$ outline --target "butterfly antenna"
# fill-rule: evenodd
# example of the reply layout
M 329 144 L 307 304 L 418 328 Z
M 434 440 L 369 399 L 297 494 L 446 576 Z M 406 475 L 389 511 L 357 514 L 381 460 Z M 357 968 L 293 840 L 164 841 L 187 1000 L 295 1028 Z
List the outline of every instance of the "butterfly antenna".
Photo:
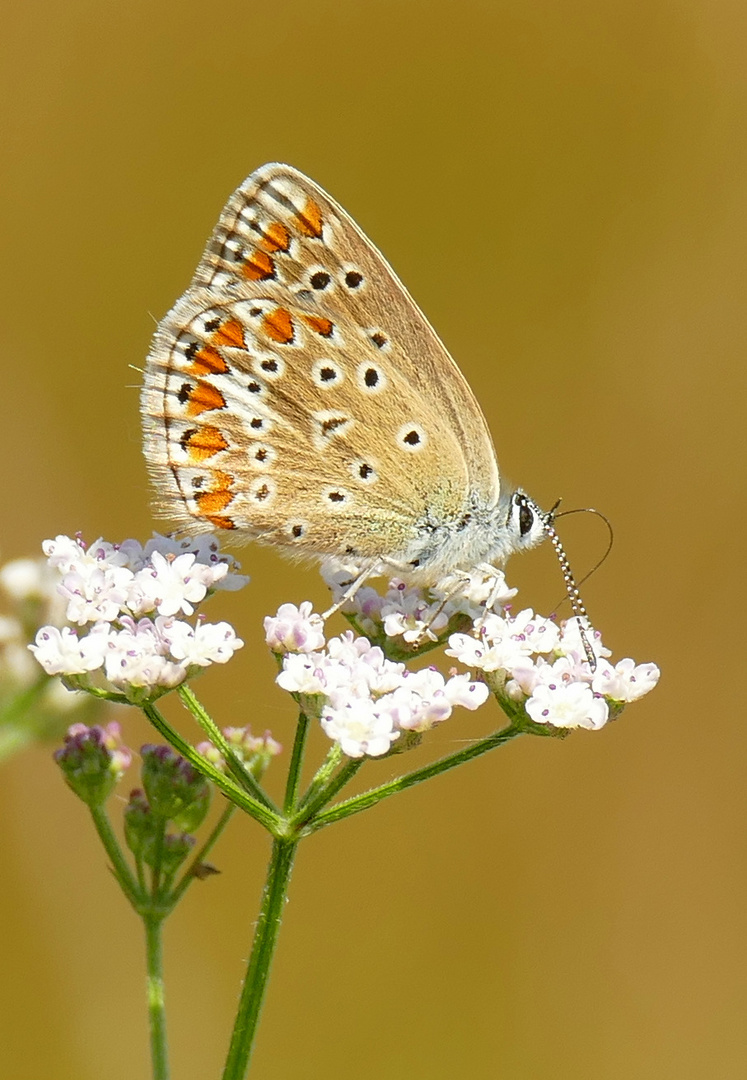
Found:
M 583 584 L 601 567 L 608 557 L 612 549 L 614 541 L 614 533 L 611 523 L 606 516 L 599 511 L 593 508 L 578 508 L 566 511 L 557 514 L 553 513 L 559 504 L 558 502 L 550 513 L 553 521 L 565 516 L 569 516 L 576 513 L 590 513 L 595 515 L 601 519 L 605 524 L 607 528 L 609 536 L 608 544 L 606 549 L 599 560 L 591 567 L 577 583 L 579 587 Z
M 571 569 L 569 560 L 553 524 L 560 501 L 559 499 L 547 514 L 540 514 L 544 530 L 553 546 L 560 565 L 564 580 L 568 597 L 573 613 L 576 618 L 586 657 L 592 671 L 596 669 L 597 659 L 590 642 L 588 633 L 594 634 L 593 628 L 590 622 L 577 585 Z M 608 553 L 606 552 L 602 562 Z

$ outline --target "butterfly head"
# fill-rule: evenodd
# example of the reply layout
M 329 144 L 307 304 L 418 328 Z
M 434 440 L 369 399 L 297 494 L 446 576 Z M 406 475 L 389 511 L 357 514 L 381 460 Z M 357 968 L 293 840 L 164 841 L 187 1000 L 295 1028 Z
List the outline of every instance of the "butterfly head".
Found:
M 506 538 L 507 554 L 514 551 L 522 551 L 537 545 L 549 536 L 548 527 L 552 527 L 553 511 L 546 513 L 521 489 L 517 489 L 507 497 L 507 502 L 501 508 L 501 517 L 505 515 L 502 525 Z

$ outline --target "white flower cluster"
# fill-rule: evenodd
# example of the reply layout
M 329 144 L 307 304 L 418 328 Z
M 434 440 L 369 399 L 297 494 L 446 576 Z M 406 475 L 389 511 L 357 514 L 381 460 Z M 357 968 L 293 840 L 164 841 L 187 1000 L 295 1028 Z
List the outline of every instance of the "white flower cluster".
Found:
M 276 616 L 265 619 L 266 640 L 275 653 L 284 655 L 277 683 L 286 691 L 319 698 L 321 723 L 325 732 L 350 758 L 386 754 L 403 732 L 422 732 L 447 719 L 457 704 L 474 710 L 486 701 L 490 691 L 484 683 L 472 681 L 467 674 L 454 675 L 447 679 L 432 667 L 412 673 L 402 664 L 386 659 L 381 649 L 349 631 L 325 643 L 320 616 L 313 614 L 311 604 L 305 601 L 300 608 L 284 603 Z
M 501 569 L 491 568 L 490 573 L 479 571 L 449 575 L 425 593 L 422 589 L 408 585 L 400 579 L 392 578 L 384 597 L 372 587 L 364 586 L 342 605 L 342 611 L 351 617 L 364 633 L 374 634 L 383 627 L 384 634 L 390 638 L 400 637 L 409 645 L 437 641 L 455 616 L 462 615 L 477 623 L 484 615 L 487 605 L 491 611 L 500 611 L 518 591 L 508 587 Z M 331 590 L 335 603 L 342 602 L 351 574 L 331 559 L 323 568 L 325 579 Z
M 286 653 L 278 683 L 289 691 L 323 698 L 321 717 L 324 730 L 351 756 L 385 754 L 403 730 L 421 731 L 446 718 L 455 703 L 477 708 L 493 690 L 515 716 L 517 707 L 533 722 L 555 728 L 601 728 L 624 707 L 654 688 L 661 674 L 654 663 L 638 664 L 627 658 L 613 665 L 597 631 L 580 629 L 576 617 L 559 624 L 527 609 L 511 615 L 507 603 L 517 592 L 507 586 L 501 570 L 457 578 L 425 593 L 394 578 L 383 597 L 370 587 L 361 588 L 342 608 L 355 625 L 386 646 L 385 638 L 423 644 L 444 638 L 453 616 L 469 616 L 472 631 L 449 635 L 447 652 L 473 671 L 481 671 L 483 682 L 475 682 L 466 674 L 446 679 L 434 669 L 412 672 L 386 658 L 382 649 L 349 633 L 324 645 L 323 624 L 307 602 L 299 609 L 285 604 L 276 618 L 265 620 L 268 644 L 278 653 Z M 328 570 L 327 577 L 338 603 L 344 596 L 344 571 Z M 596 665 L 589 664 L 589 651 L 594 653 Z
M 498 693 L 521 705 L 534 722 L 555 727 L 599 729 L 627 703 L 634 701 L 653 689 L 659 678 L 659 669 L 652 663 L 637 665 L 630 659 L 623 659 L 614 667 L 607 661 L 611 651 L 604 647 L 599 634 L 586 631 L 583 638 L 576 618 L 557 624 L 526 609 L 515 616 L 488 615 L 481 621 L 479 635 L 455 634 L 450 637 L 447 653 L 473 668 L 483 671 L 488 682 Z M 590 646 L 597 659 L 593 670 L 587 658 L 585 644 Z
M 215 589 L 240 589 L 247 579 L 235 573 L 236 563 L 221 553 L 213 536 L 177 539 L 156 535 L 144 545 L 133 539 L 116 545 L 100 540 L 88 547 L 78 538 L 60 536 L 43 544 L 49 565 L 62 576 L 57 589 L 66 602 L 66 617 L 74 626 L 45 626 L 37 633 L 35 644 L 28 647 L 48 674 L 66 676 L 69 683 L 84 689 L 93 686 L 91 675 L 97 672 L 105 681 L 102 686 L 139 699 L 153 692 L 178 686 L 192 673 L 213 663 L 225 663 L 243 643 L 228 623 L 189 623 L 178 615 L 193 616 L 196 605 Z

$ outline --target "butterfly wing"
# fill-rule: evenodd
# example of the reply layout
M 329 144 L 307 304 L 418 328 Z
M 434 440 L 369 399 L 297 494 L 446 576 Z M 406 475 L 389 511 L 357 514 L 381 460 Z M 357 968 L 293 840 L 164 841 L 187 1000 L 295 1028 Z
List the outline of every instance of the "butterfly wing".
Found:
M 166 514 L 186 525 L 235 529 L 306 555 L 352 554 L 374 557 L 404 552 L 416 534 L 465 514 L 476 495 L 484 506 L 498 499 L 498 478 L 493 449 L 482 414 L 464 378 L 391 269 L 344 211 L 307 178 L 286 166 L 270 165 L 258 170 L 230 197 L 187 292 L 159 326 L 147 363 L 143 402 L 147 456 Z
M 423 394 L 423 399 L 437 402 L 441 415 L 447 418 L 462 448 L 470 477 L 488 501 L 498 492 L 498 475 L 494 449 L 485 419 L 468 383 L 435 332 L 387 261 L 342 207 L 308 177 L 288 165 L 273 163 L 256 170 L 230 197 L 196 271 L 192 286 L 226 286 L 238 277 L 257 278 L 298 292 L 315 294 L 332 319 L 347 312 L 357 323 L 397 345 L 402 374 Z

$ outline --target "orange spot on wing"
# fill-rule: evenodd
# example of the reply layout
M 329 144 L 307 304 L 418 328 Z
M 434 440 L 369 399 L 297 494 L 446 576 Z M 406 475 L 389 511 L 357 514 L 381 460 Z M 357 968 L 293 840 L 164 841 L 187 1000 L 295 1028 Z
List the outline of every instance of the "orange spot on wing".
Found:
M 220 513 L 233 499 L 233 493 L 227 490 L 222 490 L 214 492 L 203 492 L 196 495 L 195 500 L 201 514 L 207 517 Z
M 194 428 L 187 431 L 182 435 L 181 444 L 184 450 L 193 462 L 199 463 L 228 448 L 228 443 L 218 428 L 211 425 L 205 425 L 199 428 Z
M 210 489 L 212 491 L 222 490 L 232 487 L 235 479 L 231 474 L 216 468 L 212 473 L 212 483 Z
M 221 393 L 210 383 L 200 380 L 191 390 L 187 407 L 187 414 L 193 417 L 207 411 L 224 408 L 226 404 L 225 399 Z
M 242 263 L 241 270 L 244 276 L 251 281 L 261 281 L 274 277 L 275 273 L 275 266 L 271 257 L 263 251 L 255 250 L 247 260 Z
M 209 514 L 205 515 L 205 517 L 214 527 L 227 530 L 236 529 L 236 525 L 232 519 L 228 517 Z
M 309 198 L 303 211 L 299 211 L 295 216 L 296 222 L 300 231 L 305 235 L 316 238 L 321 238 L 323 221 L 320 207 L 314 201 Z
M 275 341 L 282 344 L 287 344 L 293 341 L 294 335 L 294 328 L 290 313 L 286 309 L 278 308 L 273 311 L 266 314 L 263 319 L 263 328 L 266 334 Z
M 332 321 L 324 317 L 308 316 L 304 316 L 304 320 L 313 331 L 324 337 L 330 337 L 334 329 L 334 325 Z
M 291 236 L 289 229 L 281 223 L 277 222 L 273 222 L 268 225 L 264 231 L 264 237 L 260 242 L 262 247 L 268 252 L 272 254 L 278 251 L 289 252 Z
M 189 373 L 197 376 L 212 374 L 224 374 L 229 372 L 229 367 L 218 351 L 210 346 L 205 346 L 192 356 L 192 362 L 189 368 L 187 369 Z
M 222 323 L 213 336 L 213 341 L 218 345 L 224 345 L 236 348 L 246 349 L 246 344 L 242 325 L 238 320 L 232 319 Z

